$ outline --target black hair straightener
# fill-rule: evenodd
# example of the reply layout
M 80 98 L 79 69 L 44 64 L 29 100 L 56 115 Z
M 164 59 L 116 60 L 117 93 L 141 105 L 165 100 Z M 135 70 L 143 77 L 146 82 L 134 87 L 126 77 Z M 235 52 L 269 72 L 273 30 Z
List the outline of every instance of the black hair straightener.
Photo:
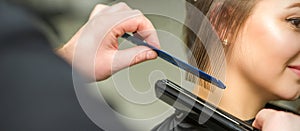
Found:
M 226 112 L 208 103 L 202 99 L 198 97 L 192 93 L 188 91 L 167 79 L 163 79 L 165 80 L 158 80 L 155 85 L 155 88 L 156 96 L 163 101 L 168 104 L 172 106 L 177 110 L 186 111 L 196 115 L 196 118 L 193 114 L 193 116 L 188 115 L 185 117 L 190 117 L 190 118 L 198 123 L 199 119 L 200 113 L 203 113 L 200 115 L 207 117 L 207 121 L 205 123 L 201 123 L 212 129 L 219 131 L 225 130 L 234 131 L 258 131 L 258 129 L 256 129 L 250 125 L 245 122 Z

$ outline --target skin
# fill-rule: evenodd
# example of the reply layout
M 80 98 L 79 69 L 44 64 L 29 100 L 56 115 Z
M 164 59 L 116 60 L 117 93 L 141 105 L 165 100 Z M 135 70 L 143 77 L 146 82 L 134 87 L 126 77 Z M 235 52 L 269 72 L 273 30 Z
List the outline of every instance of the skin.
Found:
M 121 2 L 112 6 L 101 5 L 97 5 L 90 15 L 90 18 L 82 28 L 74 35 L 70 41 L 56 52 L 80 72 L 92 81 L 100 81 L 110 77 L 114 73 L 122 69 L 148 60 L 155 59 L 157 56 L 156 52 L 149 48 L 144 46 L 138 46 L 119 51 L 118 44 L 118 38 L 127 32 L 138 32 L 140 37 L 147 41 L 151 45 L 155 47 L 160 48 L 159 42 L 154 28 L 150 21 L 138 10 L 133 10 L 124 3 Z
M 248 120 L 254 118 L 257 113 L 261 110 L 268 101 L 281 99 L 290 100 L 298 98 L 300 94 L 300 78 L 298 66 L 300 66 L 300 29 L 297 20 L 300 19 L 300 7 L 298 6 L 290 8 L 290 6 L 300 2 L 300 0 L 260 0 L 255 7 L 251 15 L 246 22 L 241 31 L 235 43 L 231 43 L 227 57 L 226 78 L 225 82 L 227 86 L 219 106 L 234 115 L 244 120 Z M 296 20 L 290 20 L 294 17 Z
M 283 131 L 281 130 L 290 131 L 299 131 L 300 129 L 300 117 L 296 115 L 293 114 L 280 111 L 277 111 L 269 109 L 263 109 L 257 114 L 256 119 L 253 124 L 254 127 L 263 131 Z

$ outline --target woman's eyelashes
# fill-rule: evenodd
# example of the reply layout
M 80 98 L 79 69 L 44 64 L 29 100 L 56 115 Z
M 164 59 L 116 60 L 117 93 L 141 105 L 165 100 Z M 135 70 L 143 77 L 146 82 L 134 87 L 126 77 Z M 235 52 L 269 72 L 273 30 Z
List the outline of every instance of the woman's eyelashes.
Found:
M 300 17 L 295 17 L 297 18 L 289 18 L 285 20 L 291 24 L 291 25 L 297 29 L 300 29 Z

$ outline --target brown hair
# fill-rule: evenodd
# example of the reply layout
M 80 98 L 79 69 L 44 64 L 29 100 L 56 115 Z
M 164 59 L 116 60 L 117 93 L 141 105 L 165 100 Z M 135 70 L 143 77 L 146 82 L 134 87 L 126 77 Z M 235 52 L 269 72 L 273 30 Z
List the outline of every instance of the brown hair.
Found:
M 219 37 L 221 41 L 227 41 L 230 43 L 234 43 L 241 28 L 251 14 L 252 10 L 255 5 L 257 0 L 187 0 L 187 4 L 191 4 L 201 11 L 207 18 L 211 22 L 212 27 Z M 195 32 L 185 26 L 185 39 L 187 46 L 191 49 L 193 58 L 195 59 L 194 65 L 205 72 L 209 74 L 213 75 L 212 71 L 216 70 L 210 64 L 208 53 L 201 40 L 202 38 L 197 38 Z M 194 23 L 199 19 L 192 14 L 196 13 L 191 10 L 187 9 L 186 25 L 193 25 L 192 28 L 200 28 L 201 23 Z M 205 87 L 203 88 L 211 89 L 208 83 L 204 82 L 205 81 L 200 80 L 200 86 Z M 194 76 L 188 75 L 188 80 L 194 80 Z M 233 46 L 223 46 L 226 53 L 228 48 Z M 190 63 L 194 63 L 191 60 Z

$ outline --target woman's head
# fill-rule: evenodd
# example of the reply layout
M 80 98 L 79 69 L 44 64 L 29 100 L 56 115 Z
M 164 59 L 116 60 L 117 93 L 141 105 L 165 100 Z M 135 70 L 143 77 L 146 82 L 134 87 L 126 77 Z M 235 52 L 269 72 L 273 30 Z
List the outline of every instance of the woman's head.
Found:
M 190 1 L 205 14 L 211 22 L 212 25 L 222 41 L 226 41 L 228 45 L 224 45 L 227 60 L 226 71 L 226 82 L 227 86 L 240 86 L 234 88 L 250 88 L 261 91 L 259 93 L 265 94 L 266 99 L 275 99 L 279 98 L 288 99 L 294 99 L 299 97 L 300 91 L 300 26 L 300 0 L 214 0 L 196 0 L 198 1 Z M 197 39 L 192 31 L 187 30 L 187 42 L 193 53 L 199 68 L 209 73 L 212 69 L 209 65 L 209 60 L 204 48 L 201 43 L 201 38 Z M 187 24 L 193 24 L 194 17 L 187 15 Z M 188 15 L 191 12 L 187 11 Z

